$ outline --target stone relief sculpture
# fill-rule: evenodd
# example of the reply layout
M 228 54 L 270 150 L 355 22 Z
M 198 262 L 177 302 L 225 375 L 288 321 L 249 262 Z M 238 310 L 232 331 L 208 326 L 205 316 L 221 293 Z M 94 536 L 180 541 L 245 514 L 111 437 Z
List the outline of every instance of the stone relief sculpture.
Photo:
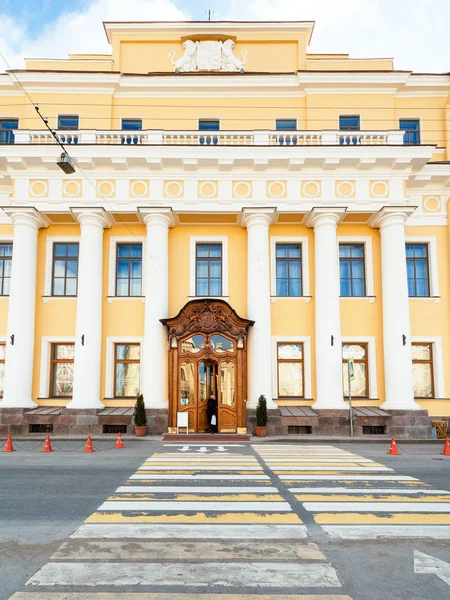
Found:
M 175 61 L 176 53 L 175 49 L 169 52 L 169 57 L 174 67 L 175 73 L 182 73 L 198 71 L 244 72 L 244 66 L 246 62 L 247 53 L 244 49 L 241 53 L 243 59 L 240 59 L 234 55 L 234 50 L 235 44 L 233 40 L 229 39 L 224 42 L 218 41 L 197 41 L 187 40 L 183 43 L 184 55 Z

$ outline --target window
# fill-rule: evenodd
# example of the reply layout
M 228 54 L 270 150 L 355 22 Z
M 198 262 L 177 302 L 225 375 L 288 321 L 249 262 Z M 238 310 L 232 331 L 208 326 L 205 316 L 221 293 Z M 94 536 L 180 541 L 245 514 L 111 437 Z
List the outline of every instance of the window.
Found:
M 288 398 L 293 397 L 300 398 L 304 397 L 304 354 L 303 343 L 287 343 L 281 342 L 277 344 L 277 364 L 278 398 Z
M 196 296 L 222 296 L 222 244 L 196 244 Z
M 339 117 L 339 129 L 342 131 L 360 131 L 360 116 L 356 115 L 344 115 Z
M 407 272 L 408 282 L 408 293 L 410 297 L 430 297 L 428 254 L 428 244 L 407 244 L 406 247 Z
M 51 353 L 50 392 L 50 397 L 72 397 L 73 389 L 74 359 L 75 344 L 57 344 L 51 344 Z
M 124 131 L 130 130 L 134 131 L 138 130 L 142 130 L 142 119 L 122 119 L 122 130 L 126 130 Z
M 301 244 L 276 244 L 276 295 L 282 297 L 300 297 L 302 294 L 302 275 L 301 252 Z
M 142 295 L 142 244 L 117 244 L 116 249 L 116 296 L 127 297 L 138 297 Z
M 4 383 L 5 369 L 6 349 L 6 345 L 3 341 L 3 343 L 0 343 L 0 398 L 2 398 L 4 393 Z
M 18 119 L 0 119 L 0 144 L 14 144 L 14 130 L 18 130 Z
M 295 119 L 277 119 L 276 122 L 276 130 L 279 131 L 293 131 L 297 130 L 297 120 Z
M 51 296 L 77 296 L 78 265 L 79 243 L 57 243 L 55 242 L 53 246 L 53 252 L 52 289 Z
M 404 139 L 404 145 L 420 145 L 420 121 L 413 119 L 400 119 L 399 124 L 400 130 L 405 130 Z
M 368 373 L 368 343 L 353 343 L 349 342 L 342 345 L 343 369 L 343 380 L 344 396 L 348 397 L 349 393 L 348 380 L 348 359 L 354 359 L 354 371 L 355 379 L 351 383 L 351 391 L 352 397 L 369 398 Z
M 10 289 L 10 284 L 12 261 L 12 243 L 0 243 L 0 296 L 8 296 Z
M 58 116 L 58 124 L 57 126 L 58 130 L 79 130 L 79 116 L 75 115 L 66 115 L 64 116 Z
M 137 397 L 140 392 L 140 344 L 115 344 L 115 369 L 114 392 L 114 397 Z
M 199 130 L 202 131 L 219 131 L 220 129 L 220 121 L 215 119 L 200 119 L 198 125 Z
M 415 398 L 434 398 L 433 356 L 433 350 L 432 343 L 412 343 L 413 378 L 414 394 Z
M 340 295 L 343 297 L 365 297 L 365 269 L 364 244 L 339 244 L 339 251 L 340 277 Z

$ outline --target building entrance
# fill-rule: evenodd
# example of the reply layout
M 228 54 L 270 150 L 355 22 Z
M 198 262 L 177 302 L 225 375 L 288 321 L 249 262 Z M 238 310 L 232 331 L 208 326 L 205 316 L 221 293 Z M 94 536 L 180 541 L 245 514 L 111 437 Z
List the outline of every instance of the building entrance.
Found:
M 217 418 L 217 432 L 222 433 L 246 433 L 246 416 L 245 412 L 246 392 L 246 361 L 247 331 L 252 322 L 245 319 L 241 319 L 226 302 L 218 300 L 199 300 L 188 303 L 175 318 L 161 320 L 169 329 L 169 432 L 173 432 L 176 426 L 178 412 L 188 412 L 189 433 L 202 433 L 210 431 L 207 410 L 208 399 L 213 393 L 216 397 L 218 405 Z

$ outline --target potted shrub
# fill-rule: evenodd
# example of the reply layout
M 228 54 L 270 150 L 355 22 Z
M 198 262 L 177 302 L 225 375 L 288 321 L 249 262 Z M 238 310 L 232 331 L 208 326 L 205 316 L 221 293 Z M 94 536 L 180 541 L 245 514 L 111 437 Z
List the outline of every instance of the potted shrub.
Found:
M 143 396 L 144 395 L 140 394 L 137 399 L 135 404 L 134 417 L 134 425 L 135 435 L 139 437 L 145 436 L 147 431 L 147 418 L 145 410 L 145 406 Z
M 256 410 L 256 429 L 255 427 L 256 436 L 261 437 L 265 437 L 267 434 L 267 422 L 268 418 L 267 413 L 267 402 L 265 396 L 261 395 L 259 398 Z

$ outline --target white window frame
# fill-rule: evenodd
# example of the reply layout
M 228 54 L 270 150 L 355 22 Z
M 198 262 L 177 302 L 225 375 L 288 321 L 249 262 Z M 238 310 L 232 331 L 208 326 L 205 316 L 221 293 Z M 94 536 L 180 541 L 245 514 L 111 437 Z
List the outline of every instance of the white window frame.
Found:
M 312 377 L 311 373 L 312 369 L 311 360 L 311 340 L 310 336 L 285 336 L 272 336 L 272 392 L 273 398 L 278 399 L 278 367 L 277 344 L 281 342 L 292 343 L 303 343 L 303 361 L 304 371 L 303 375 L 304 393 L 304 397 L 302 398 L 293 397 L 289 398 L 284 398 L 281 400 L 292 400 L 307 401 L 312 399 Z
M 422 125 L 423 125 L 421 116 L 411 116 L 413 117 L 405 116 L 400 116 L 402 117 L 398 117 L 398 127 L 399 131 L 405 131 L 407 130 L 403 130 L 400 126 L 400 121 L 402 120 L 419 121 L 419 145 L 423 145 L 422 133 L 423 135 L 423 130 Z
M 66 131 L 70 132 L 71 131 L 73 132 L 80 131 L 80 117 L 79 113 L 72 113 L 72 114 L 65 112 L 61 113 L 58 113 L 56 117 L 56 125 L 55 129 L 58 131 Z M 62 117 L 78 117 L 78 129 L 67 129 L 59 130 L 59 119 Z
M 5 336 L 0 336 L 0 343 L 1 343 L 5 345 L 5 354 L 7 349 L 7 337 Z M 6 354 L 5 355 L 5 374 L 4 374 L 6 377 Z M 0 401 L 4 398 L 0 397 Z
M 354 112 L 352 113 L 340 113 L 338 114 L 337 123 L 337 130 L 340 132 L 348 132 L 349 134 L 353 133 L 357 133 L 358 131 L 362 132 L 363 130 L 363 126 L 362 113 Z M 341 117 L 359 117 L 360 129 L 358 130 L 348 130 L 340 129 L 340 121 Z
M 282 300 L 298 300 L 303 299 L 310 302 L 310 288 L 309 265 L 309 238 L 306 236 L 270 236 L 270 250 L 271 290 L 271 294 L 272 298 L 276 298 Z M 276 291 L 276 244 L 300 244 L 301 246 L 302 283 L 302 296 L 290 296 L 286 297 L 282 296 L 277 296 Z
M 367 344 L 368 350 L 368 362 L 369 378 L 368 382 L 369 386 L 369 400 L 378 400 L 377 372 L 376 365 L 376 342 L 374 336 L 341 336 L 341 340 L 342 344 L 347 344 L 351 342 Z M 356 397 L 352 400 L 359 401 L 367 400 L 366 398 L 360 398 Z M 342 349 L 341 351 L 341 361 L 342 359 Z
M 44 288 L 44 302 L 50 299 L 65 300 L 77 300 L 77 296 L 51 296 L 52 288 L 52 275 L 53 247 L 55 243 L 78 243 L 81 248 L 81 236 L 47 236 L 46 241 L 45 267 Z M 79 258 L 80 252 L 77 259 L 79 263 Z
M 51 345 L 54 344 L 75 344 L 75 336 L 43 336 L 41 342 L 41 360 L 40 371 L 39 394 L 39 398 L 44 399 L 49 399 L 50 373 Z M 70 398 L 64 397 L 59 398 L 55 398 L 55 400 L 70 400 Z
M 0 243 L 9 243 L 13 245 L 13 252 L 14 250 L 14 238 L 13 234 L 9 235 L 4 234 L 0 235 Z M 5 296 L 0 296 L 0 299 L 9 300 L 9 295 Z M 0 341 L 3 341 L 3 338 L 0 337 Z
M 429 276 L 430 296 L 420 297 L 409 297 L 409 300 L 422 300 L 431 299 L 435 301 L 440 299 L 439 286 L 438 266 L 437 247 L 436 236 L 405 236 L 405 251 L 407 244 L 428 244 L 428 262 Z
M 144 119 L 141 117 L 122 117 L 120 121 L 121 127 L 121 131 L 131 131 L 129 132 L 138 131 L 143 131 L 143 129 Z M 141 130 L 124 130 L 123 127 L 123 123 L 124 119 L 126 121 L 135 121 L 140 120 L 142 125 Z
M 222 244 L 222 296 L 216 298 L 221 299 L 228 299 L 228 236 L 190 236 L 190 273 L 189 296 L 191 298 L 202 298 L 206 296 L 196 296 L 196 248 L 197 244 L 211 243 L 212 244 Z
M 372 302 L 374 299 L 374 285 L 373 262 L 373 238 L 370 236 L 337 236 L 337 246 L 338 268 L 339 287 L 340 285 L 340 263 L 339 246 L 342 244 L 364 244 L 364 257 L 365 279 L 365 296 L 340 296 L 341 299 L 346 300 L 356 300 L 364 298 L 369 298 Z
M 145 295 L 145 281 L 144 281 L 146 257 L 146 236 L 110 236 L 109 255 L 108 288 L 108 303 L 115 299 L 120 300 L 137 300 L 142 299 Z M 117 244 L 127 244 L 133 244 L 142 243 L 142 283 L 141 296 L 116 296 L 116 262 Z
M 112 400 L 118 400 L 127 401 L 132 398 L 115 398 L 114 381 L 114 371 L 115 361 L 114 350 L 115 344 L 140 344 L 140 390 L 142 390 L 143 372 L 142 367 L 143 363 L 144 341 L 144 337 L 122 336 L 108 336 L 106 339 L 106 362 L 105 385 L 105 399 Z
M 442 343 L 442 338 L 439 336 L 411 336 L 411 342 L 416 343 L 425 343 L 432 344 L 433 362 L 434 390 L 434 398 L 418 398 L 417 401 L 419 402 L 437 399 L 445 399 L 444 367 Z

